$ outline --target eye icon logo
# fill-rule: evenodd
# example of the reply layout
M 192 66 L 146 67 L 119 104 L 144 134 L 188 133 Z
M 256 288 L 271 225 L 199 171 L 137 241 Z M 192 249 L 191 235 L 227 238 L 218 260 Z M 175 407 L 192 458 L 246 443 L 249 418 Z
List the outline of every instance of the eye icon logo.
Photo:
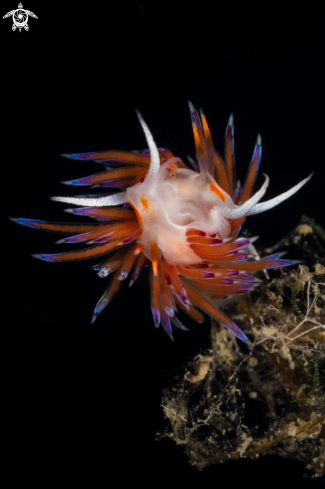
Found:
M 12 16 L 13 21 L 12 30 L 14 31 L 18 28 L 20 32 L 23 27 L 27 32 L 29 29 L 28 22 L 28 18 L 29 16 L 37 19 L 38 17 L 32 12 L 23 8 L 23 4 L 19 3 L 18 8 L 9 12 L 6 13 L 3 17 L 3 19 L 7 18 L 11 16 Z

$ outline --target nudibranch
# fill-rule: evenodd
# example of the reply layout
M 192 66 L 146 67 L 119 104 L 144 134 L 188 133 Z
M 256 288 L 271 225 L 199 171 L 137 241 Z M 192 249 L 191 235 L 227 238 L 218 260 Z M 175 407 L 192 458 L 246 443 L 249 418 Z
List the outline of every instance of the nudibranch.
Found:
M 202 109 L 199 114 L 189 102 L 197 161 L 189 159 L 192 169 L 167 149 L 157 147 L 149 130 L 141 115 L 137 112 L 149 148 L 139 152 L 109 151 L 62 155 L 77 160 L 92 160 L 105 166 L 103 172 L 63 183 L 73 186 L 89 185 L 106 189 L 106 193 L 74 197 L 52 197 L 52 200 L 82 206 L 65 211 L 72 214 L 91 217 L 98 223 L 59 223 L 19 218 L 13 221 L 33 228 L 70 235 L 57 242 L 62 243 L 83 243 L 90 246 L 84 249 L 53 254 L 37 254 L 32 256 L 50 262 L 63 262 L 104 256 L 104 261 L 91 267 L 101 277 L 111 276 L 110 284 L 96 305 L 92 319 L 92 323 L 114 297 L 127 277 L 131 275 L 129 286 L 133 284 L 143 267 L 149 267 L 152 312 L 155 326 L 161 325 L 172 339 L 172 325 L 187 330 L 175 315 L 179 308 L 200 324 L 204 319 L 201 310 L 221 323 L 243 341 L 250 341 L 233 321 L 218 309 L 221 300 L 248 293 L 262 282 L 253 275 L 261 270 L 292 265 L 294 261 L 281 258 L 282 252 L 259 259 L 254 253 L 253 242 L 258 238 L 239 238 L 239 233 L 245 217 L 269 210 L 294 194 L 310 179 L 311 175 L 278 197 L 259 203 L 267 190 L 269 179 L 266 174 L 263 186 L 253 195 L 253 191 L 261 157 L 261 138 L 259 134 L 245 182 L 242 187 L 235 180 L 234 140 L 233 117 L 231 116 L 226 129 L 224 161 L 214 148 L 209 128 Z M 112 193 L 112 189 L 120 189 L 118 193 Z

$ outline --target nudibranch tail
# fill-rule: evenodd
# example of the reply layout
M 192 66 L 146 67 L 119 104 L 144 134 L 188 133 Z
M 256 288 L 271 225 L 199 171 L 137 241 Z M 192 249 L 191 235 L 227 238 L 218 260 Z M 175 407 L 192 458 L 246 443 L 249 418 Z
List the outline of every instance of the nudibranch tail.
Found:
M 269 184 L 269 179 L 265 174 L 265 181 L 257 193 L 253 193 L 261 158 L 262 146 L 259 134 L 244 185 L 236 182 L 235 169 L 233 115 L 230 116 L 226 130 L 224 161 L 214 147 L 210 131 L 202 108 L 199 114 L 189 101 L 197 162 L 189 157 L 191 168 L 165 148 L 158 148 L 147 125 L 137 110 L 137 114 L 149 148 L 139 152 L 109 151 L 62 155 L 75 160 L 91 160 L 104 166 L 104 171 L 82 178 L 62 182 L 66 185 L 108 189 L 108 193 L 67 197 L 51 197 L 56 201 L 82 206 L 64 210 L 69 213 L 95 219 L 96 223 L 57 223 L 13 217 L 14 222 L 37 229 L 69 235 L 56 242 L 60 244 L 82 243 L 87 246 L 79 250 L 50 254 L 34 254 L 36 258 L 51 262 L 75 261 L 103 256 L 103 261 L 91 267 L 102 278 L 110 276 L 110 284 L 96 305 L 91 322 L 93 323 L 101 312 L 112 300 L 126 279 L 130 276 L 129 286 L 133 285 L 144 268 L 149 267 L 151 306 L 155 327 L 162 325 L 169 337 L 173 339 L 172 326 L 187 330 L 176 315 L 180 310 L 200 324 L 204 319 L 201 310 L 221 323 L 247 344 L 249 340 L 233 321 L 217 308 L 221 301 L 250 292 L 262 282 L 253 275 L 261 270 L 292 265 L 298 262 L 281 258 L 284 254 L 278 253 L 256 260 L 252 243 L 258 238 L 237 238 L 245 217 L 269 210 L 294 194 L 310 179 L 312 175 L 282 194 L 268 201 L 260 202 Z M 110 188 L 116 193 L 109 193 Z

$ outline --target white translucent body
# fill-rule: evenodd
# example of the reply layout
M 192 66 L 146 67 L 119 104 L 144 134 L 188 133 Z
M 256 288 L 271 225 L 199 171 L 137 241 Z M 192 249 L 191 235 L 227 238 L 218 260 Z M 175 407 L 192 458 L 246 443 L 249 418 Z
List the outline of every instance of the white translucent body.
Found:
M 183 265 L 202 261 L 192 250 L 187 243 L 186 236 L 187 229 L 192 228 L 201 230 L 208 234 L 216 233 L 218 238 L 228 238 L 230 231 L 230 222 L 222 213 L 223 208 L 235 208 L 231 197 L 224 192 L 209 174 L 204 175 L 188 169 L 178 169 L 174 177 L 167 172 L 168 161 L 160 166 L 158 174 L 154 180 L 141 182 L 127 189 L 128 200 L 142 215 L 144 232 L 139 241 L 146 246 L 144 253 L 150 259 L 150 250 L 149 243 L 151 236 L 157 234 L 158 246 L 169 262 Z M 209 183 L 213 183 L 225 197 L 225 202 L 211 192 L 208 187 Z M 141 198 L 145 198 L 148 203 L 148 210 L 144 208 L 141 202 Z

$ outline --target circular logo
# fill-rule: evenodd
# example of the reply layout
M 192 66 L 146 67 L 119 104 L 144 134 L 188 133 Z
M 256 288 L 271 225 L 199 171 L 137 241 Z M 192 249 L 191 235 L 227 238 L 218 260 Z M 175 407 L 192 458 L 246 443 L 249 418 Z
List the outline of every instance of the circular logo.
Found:
M 13 15 L 13 21 L 16 27 L 17 27 L 20 29 L 26 26 L 26 25 L 28 21 L 28 15 L 25 9 L 16 9 Z
M 36 18 L 38 18 L 33 12 L 25 9 L 23 9 L 23 5 L 19 2 L 18 8 L 14 10 L 12 10 L 6 13 L 3 17 L 3 19 L 7 18 L 12 17 L 13 22 L 12 26 L 12 30 L 14 31 L 18 28 L 20 32 L 23 27 L 27 32 L 29 29 L 28 23 L 29 17 Z

